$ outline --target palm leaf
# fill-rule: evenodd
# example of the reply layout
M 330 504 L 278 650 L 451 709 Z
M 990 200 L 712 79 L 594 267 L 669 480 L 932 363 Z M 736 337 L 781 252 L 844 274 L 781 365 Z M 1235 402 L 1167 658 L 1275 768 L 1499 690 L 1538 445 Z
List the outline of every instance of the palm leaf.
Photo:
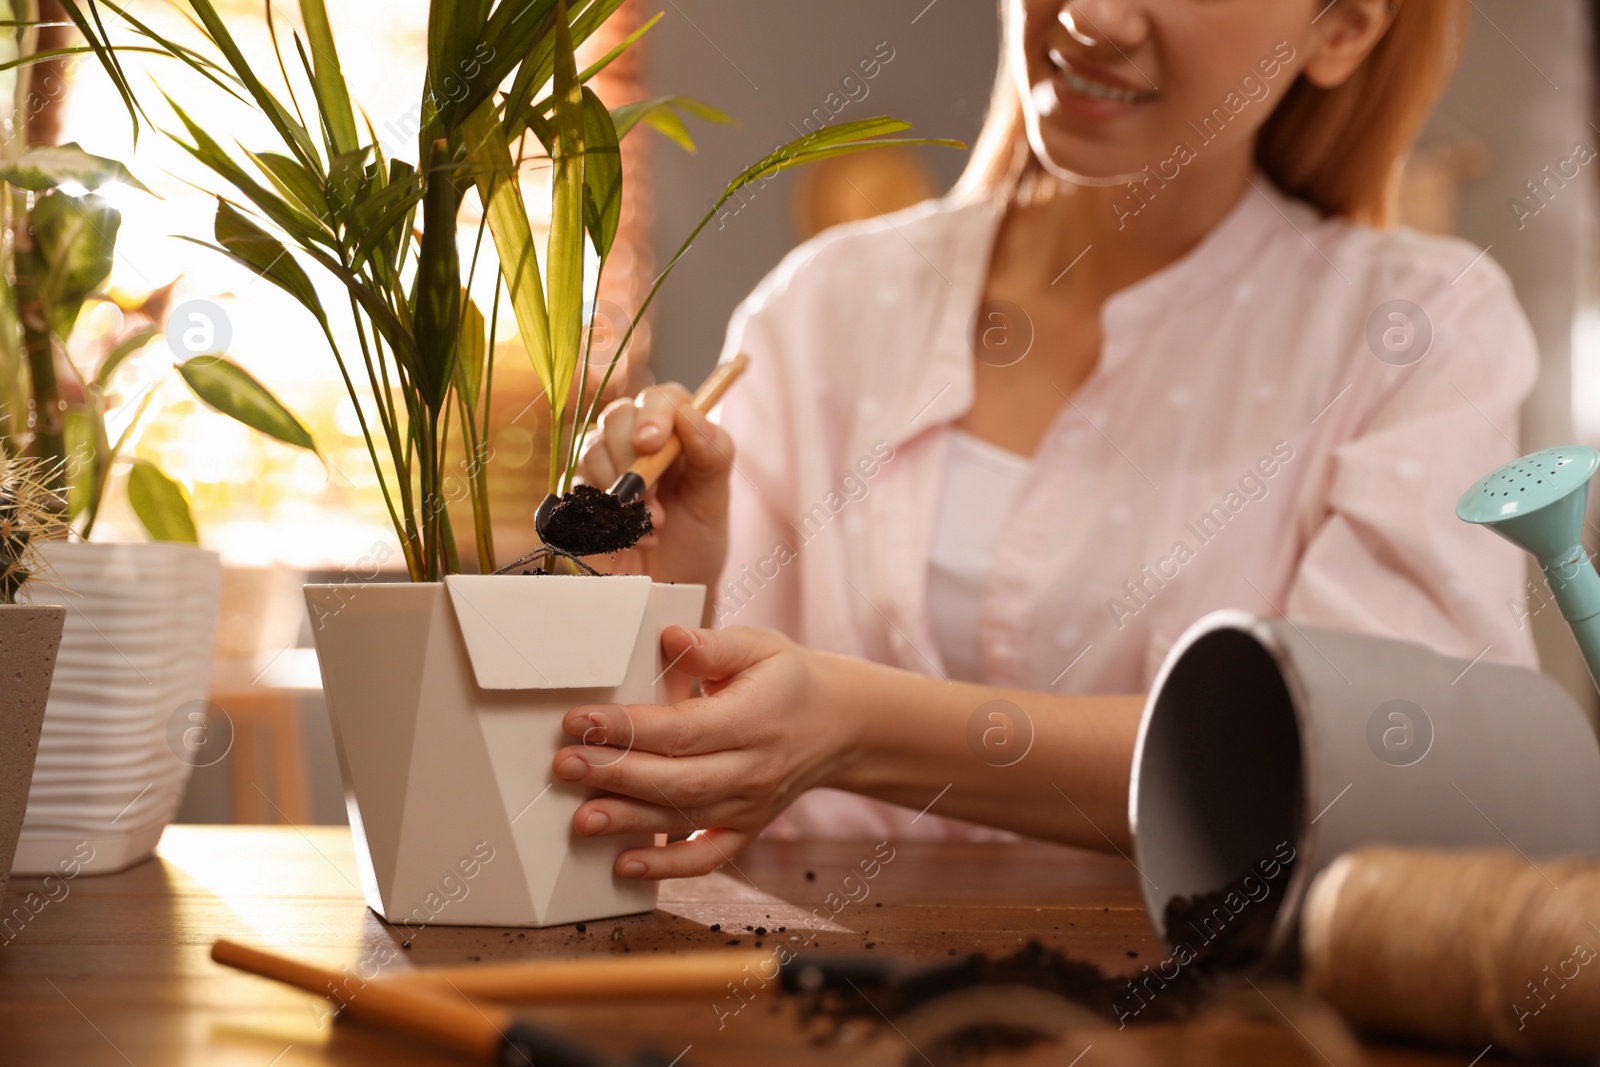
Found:
M 358 146 L 358 136 L 351 102 L 323 0 L 300 0 L 300 10 L 311 52 L 312 86 L 328 137 L 334 148 L 334 155 L 354 151 Z
M 326 329 L 327 319 L 319 298 L 308 276 L 282 243 L 219 198 L 214 221 L 214 235 L 219 245 L 235 260 L 286 291 L 310 311 Z
M 459 340 L 455 369 L 457 387 L 465 401 L 469 412 L 476 412 L 481 394 L 485 368 L 488 357 L 485 316 L 466 292 L 462 289 Z
M 642 122 L 657 130 L 690 153 L 696 152 L 696 145 L 677 112 L 681 111 L 705 120 L 724 125 L 737 125 L 736 121 L 723 112 L 695 98 L 682 96 L 668 96 L 621 105 L 611 110 L 619 141 Z
M 255 153 L 245 150 L 246 155 L 268 178 L 281 194 L 292 200 L 308 214 L 325 219 L 331 215 L 330 206 L 317 177 L 294 158 L 278 153 L 269 152 Z
M 509 145 L 489 101 L 484 103 L 464 123 L 463 132 L 470 168 L 481 199 L 486 203 L 486 218 L 496 246 L 522 343 L 547 394 L 554 397 L 555 373 L 551 354 L 549 323 L 535 245 Z
M 609 253 L 616 236 L 621 216 L 623 173 L 617 132 L 612 124 L 611 115 L 595 93 L 586 86 L 582 90 L 584 130 L 584 180 L 586 188 L 584 202 L 584 222 L 597 254 L 603 258 Z
M 456 130 L 523 61 L 538 39 L 549 35 L 556 0 L 502 0 L 489 17 L 470 56 L 462 56 L 460 68 L 453 72 L 460 80 L 460 91 L 440 102 L 438 108 L 440 121 L 446 131 Z
M 135 143 L 139 130 L 139 116 L 141 111 L 114 50 L 109 47 L 109 42 L 95 32 L 75 0 L 62 0 L 63 9 L 82 35 L 112 81 L 128 113 L 131 122 Z M 89 6 L 97 27 L 100 23 L 94 0 L 89 0 Z M 81 49 L 73 49 L 71 53 L 78 53 Z M 44 53 L 38 53 L 35 57 L 42 57 Z
M 325 221 L 307 213 L 289 201 L 262 186 L 241 167 L 170 97 L 166 99 L 195 142 L 192 146 L 180 138 L 171 137 L 177 144 L 235 187 L 275 224 L 303 244 L 315 242 L 335 246 L 335 237 Z
M 413 303 L 413 324 L 417 354 L 414 382 L 430 411 L 437 417 L 443 405 L 447 384 L 450 380 L 459 327 L 460 301 L 460 264 L 457 243 L 456 220 L 461 198 L 452 181 L 445 142 L 442 138 L 434 144 L 432 168 L 423 185 L 423 231 L 419 251 Z
M 582 88 L 577 80 L 573 45 L 566 21 L 564 0 L 557 0 L 554 64 L 556 152 L 554 159 L 552 210 L 547 258 L 549 325 L 554 387 L 548 398 L 555 423 L 559 426 L 566 399 L 578 363 L 583 321 L 583 263 L 585 183 L 585 112 Z
M 578 75 L 578 81 L 586 84 L 638 41 L 664 17 L 665 12 L 659 12 L 631 33 L 626 38 Z M 532 105 L 532 111 L 539 115 L 546 115 L 554 103 L 553 97 L 546 97 Z M 508 128 L 508 136 L 515 136 L 516 126 Z M 511 117 L 508 112 L 508 122 Z
M 223 54 L 232 70 L 289 147 L 308 168 L 320 172 L 321 162 L 308 133 L 289 113 L 256 75 L 210 0 L 188 0 L 200 20 L 208 37 Z
M 554 77 L 555 69 L 556 34 L 552 32 L 543 35 L 534 43 L 505 96 L 504 113 L 508 138 L 514 136 L 534 94 Z M 569 39 L 573 50 L 582 45 L 626 0 L 581 0 L 580 4 L 569 8 L 567 18 L 560 20 L 569 26 Z

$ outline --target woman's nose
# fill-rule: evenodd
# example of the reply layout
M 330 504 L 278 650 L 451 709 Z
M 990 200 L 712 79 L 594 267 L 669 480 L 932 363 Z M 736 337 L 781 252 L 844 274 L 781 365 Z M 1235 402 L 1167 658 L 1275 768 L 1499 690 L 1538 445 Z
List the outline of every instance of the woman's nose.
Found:
M 1149 30 L 1144 0 L 1069 0 L 1060 7 L 1058 19 L 1075 41 L 1088 48 L 1112 48 L 1127 50 L 1142 44 Z

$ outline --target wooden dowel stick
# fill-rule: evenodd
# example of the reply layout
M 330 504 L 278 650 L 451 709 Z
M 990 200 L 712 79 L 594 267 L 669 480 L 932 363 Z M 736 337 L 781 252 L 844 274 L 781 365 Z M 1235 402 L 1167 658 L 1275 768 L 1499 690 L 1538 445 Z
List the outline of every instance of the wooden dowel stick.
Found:
M 741 353 L 725 363 L 720 364 L 702 384 L 692 399 L 692 407 L 703 415 L 711 411 L 730 387 L 745 370 L 749 363 L 749 355 Z M 641 477 L 646 487 L 652 486 L 683 450 L 681 442 L 675 433 L 657 452 L 639 457 L 628 470 Z
M 492 1007 L 478 1008 L 458 996 L 444 995 L 431 986 L 403 984 L 387 980 L 365 980 L 223 939 L 215 942 L 211 953 L 213 961 L 331 998 L 342 1006 L 341 1013 L 483 1059 L 495 1059 L 505 1042 L 504 1034 L 512 1022 L 508 1012 Z
M 587 999 L 669 997 L 725 993 L 728 981 L 736 984 L 753 975 L 771 982 L 774 976 L 759 969 L 773 958 L 769 951 L 718 951 L 669 956 L 629 956 L 527 961 L 465 966 L 421 968 L 378 980 L 386 984 L 411 988 L 434 987 L 455 991 L 471 998 L 515 1002 Z

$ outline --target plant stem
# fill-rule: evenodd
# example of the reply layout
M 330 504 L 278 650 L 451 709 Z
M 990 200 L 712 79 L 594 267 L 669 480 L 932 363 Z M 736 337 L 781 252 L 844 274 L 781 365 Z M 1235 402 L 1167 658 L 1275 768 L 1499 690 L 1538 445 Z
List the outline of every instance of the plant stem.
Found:
M 584 418 L 586 409 L 584 400 L 594 336 L 595 319 L 599 309 L 601 285 L 608 256 L 600 256 L 596 270 L 594 292 L 594 306 L 588 318 L 586 336 L 580 351 L 582 362 L 579 373 L 578 389 L 574 404 L 572 431 L 568 454 L 564 461 L 563 493 L 571 491 L 583 433 L 590 423 Z M 595 402 L 590 402 L 591 409 Z
M 31 216 L 24 213 L 17 218 L 14 233 L 17 266 L 15 284 L 18 317 L 22 329 L 24 350 L 28 361 L 33 398 L 33 453 L 52 466 L 48 488 L 60 494 L 66 487 L 64 464 L 66 457 L 64 405 L 55 366 L 55 345 L 37 283 L 39 267 Z
M 559 493 L 561 488 L 561 444 L 563 437 L 562 420 L 553 403 L 551 409 L 551 430 L 549 460 L 548 493 Z

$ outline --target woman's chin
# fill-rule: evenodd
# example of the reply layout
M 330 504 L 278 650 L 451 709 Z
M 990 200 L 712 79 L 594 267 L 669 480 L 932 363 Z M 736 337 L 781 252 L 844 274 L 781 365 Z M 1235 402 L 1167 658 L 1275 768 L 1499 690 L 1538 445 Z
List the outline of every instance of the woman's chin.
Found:
M 1075 142 L 1063 144 L 1061 139 L 1047 134 L 1042 137 L 1029 137 L 1033 154 L 1045 171 L 1059 180 L 1077 185 L 1099 187 L 1124 185 L 1138 176 L 1147 163 L 1134 161 L 1135 155 L 1122 151 L 1108 151 L 1105 146 L 1090 146 Z M 1148 158 L 1161 158 L 1158 153 Z

